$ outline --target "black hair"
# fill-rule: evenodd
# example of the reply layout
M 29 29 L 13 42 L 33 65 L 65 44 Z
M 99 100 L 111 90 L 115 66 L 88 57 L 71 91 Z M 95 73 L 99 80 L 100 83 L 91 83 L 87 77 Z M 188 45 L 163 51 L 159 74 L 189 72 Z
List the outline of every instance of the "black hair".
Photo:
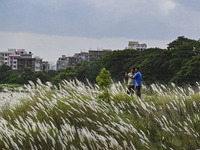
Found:
M 139 70 L 139 67 L 135 67 L 135 69 Z

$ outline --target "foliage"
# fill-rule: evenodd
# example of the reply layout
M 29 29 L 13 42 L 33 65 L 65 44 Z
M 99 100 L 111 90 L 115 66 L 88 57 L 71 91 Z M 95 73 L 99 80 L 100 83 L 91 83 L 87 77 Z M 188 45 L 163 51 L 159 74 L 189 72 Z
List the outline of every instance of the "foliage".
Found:
M 42 84 L 39 80 L 37 84 L 32 83 L 26 86 L 26 96 L 20 97 L 19 94 L 25 94 L 21 92 L 17 95 L 11 92 L 2 96 L 0 94 L 0 100 L 9 99 L 19 103 L 14 105 L 10 103 L 6 107 L 1 105 L 0 121 L 0 147 L 3 149 L 114 149 L 167 149 L 198 149 L 200 144 L 199 137 L 200 127 L 200 117 L 199 113 L 200 105 L 200 93 L 195 91 L 189 86 L 185 89 L 172 85 L 168 87 L 163 85 L 151 85 L 151 93 L 147 87 L 143 86 L 144 93 L 141 100 L 134 96 L 126 95 L 126 88 L 119 82 L 111 85 L 111 90 L 110 105 L 102 101 L 98 101 L 96 98 L 99 92 L 96 86 L 86 85 L 78 81 L 69 81 L 65 80 L 60 84 L 60 88 L 53 87 L 52 83 Z
M 200 67 L 200 55 L 198 55 L 194 57 L 182 66 L 180 71 L 177 74 L 172 80 L 173 82 L 181 84 L 193 84 L 198 81 L 200 81 L 200 71 L 199 73 Z
M 4 64 L 4 66 L 3 64 L 0 68 L 0 82 L 1 84 L 10 83 L 18 83 L 19 79 L 19 77 L 17 73 L 11 69 L 12 68 L 8 66 Z
M 52 83 L 56 85 L 57 85 L 63 80 L 71 80 L 76 78 L 76 74 L 74 68 L 72 67 L 67 67 L 64 72 L 63 72 L 59 74 L 54 78 L 52 79 Z
M 90 61 L 85 61 L 80 63 L 76 65 L 75 70 L 75 71 L 77 75 L 77 79 L 81 81 L 85 82 L 85 81 L 87 78 L 90 82 L 95 83 L 96 83 L 96 78 L 98 75 L 101 68 L 100 60 L 98 59 Z
M 110 76 L 110 72 L 104 68 L 102 68 L 99 74 L 99 76 L 97 76 L 96 81 L 97 81 L 100 88 L 101 89 L 103 90 L 103 94 L 99 95 L 99 97 L 105 99 L 105 98 L 108 99 L 109 104 L 110 102 L 110 98 L 108 97 L 110 97 L 108 92 L 108 88 L 109 88 L 112 82 L 112 80 Z
M 48 70 L 48 72 L 43 72 L 46 74 L 50 77 L 53 78 L 59 74 L 59 72 L 54 70 Z
M 50 81 L 50 79 L 51 79 L 49 75 L 48 75 L 43 72 L 34 72 L 30 69 L 32 68 L 25 68 L 20 77 L 20 83 L 23 84 L 28 84 L 29 81 L 31 81 L 35 83 L 36 83 L 38 78 L 39 79 L 43 82 L 42 83 L 48 82 L 46 81 Z
M 102 67 L 106 68 L 110 71 L 111 75 L 112 78 L 117 81 L 122 80 L 124 77 L 124 73 L 128 71 L 126 70 L 130 70 L 131 66 L 132 66 L 136 63 L 140 63 L 139 57 L 141 57 L 137 54 L 139 54 L 136 50 L 132 50 L 126 49 L 128 50 L 117 50 L 110 53 L 104 56 L 101 61 L 102 65 Z
M 101 61 L 103 66 L 109 70 L 114 81 L 122 81 L 124 78 L 124 73 L 131 69 L 130 68 L 138 66 L 143 76 L 143 82 L 150 84 L 155 82 L 164 83 L 169 83 L 173 81 L 176 82 L 194 83 L 200 79 L 196 78 L 190 80 L 190 77 L 192 77 L 192 71 L 187 71 L 187 78 L 182 79 L 178 79 L 179 77 L 184 76 L 184 71 L 182 71 L 184 66 L 190 62 L 193 58 L 198 56 L 200 53 L 200 42 L 195 40 L 188 39 L 182 36 L 180 36 L 175 40 L 168 44 L 168 49 L 150 48 L 143 51 L 131 50 L 120 50 L 114 51 L 105 56 Z M 198 69 L 197 67 L 191 65 L 188 69 L 193 70 Z M 196 61 L 195 62 L 196 65 L 200 65 L 200 62 Z M 198 76 L 197 74 L 194 76 Z
M 41 72 L 34 72 L 27 68 L 23 72 L 20 76 L 8 66 L 4 65 L 0 67 L 0 83 L 14 83 L 27 84 L 29 80 L 35 83 L 39 77 L 44 84 L 48 80 L 57 85 L 64 79 L 68 80 L 77 78 L 79 80 L 86 83 L 87 79 L 92 83 L 96 83 L 96 78 L 98 75 L 101 68 L 105 68 L 109 71 L 111 76 L 114 81 L 124 81 L 124 73 L 129 71 L 133 67 L 139 67 L 143 77 L 143 81 L 147 84 L 158 83 L 168 84 L 174 82 L 181 84 L 188 83 L 193 84 L 197 81 L 199 81 L 198 72 L 194 70 L 199 70 L 200 62 L 198 61 L 198 57 L 200 54 L 200 41 L 195 40 L 186 38 L 184 36 L 180 36 L 173 41 L 169 43 L 167 49 L 153 48 L 149 48 L 143 51 L 140 51 L 131 49 L 119 50 L 115 50 L 103 56 L 103 58 L 90 61 L 86 61 L 79 63 L 73 68 L 69 69 L 68 67 L 64 72 L 50 71 L 45 73 Z
M 101 89 L 109 88 L 112 82 L 110 75 L 110 72 L 104 68 L 102 68 L 99 74 L 99 77 L 98 75 L 96 79 L 98 83 L 98 84 Z

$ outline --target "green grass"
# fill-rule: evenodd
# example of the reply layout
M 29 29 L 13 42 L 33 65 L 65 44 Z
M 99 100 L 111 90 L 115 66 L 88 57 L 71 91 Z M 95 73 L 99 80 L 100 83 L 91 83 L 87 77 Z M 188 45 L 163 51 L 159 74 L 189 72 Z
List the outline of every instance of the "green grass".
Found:
M 185 91 L 189 91 L 186 95 L 180 87 L 167 87 L 156 85 L 152 85 L 152 90 L 143 86 L 142 96 L 141 100 L 134 96 L 126 94 L 126 88 L 120 84 L 115 84 L 109 91 L 111 103 L 107 102 L 106 97 L 99 96 L 101 93 L 97 86 L 87 86 L 77 81 L 69 82 L 65 80 L 59 88 L 57 88 L 50 84 L 45 85 L 38 82 L 37 85 L 31 84 L 25 88 L 27 92 L 30 96 L 21 100 L 21 104 L 12 109 L 3 107 L 0 116 L 0 147 L 6 149 L 63 149 L 142 149 L 157 149 L 161 150 L 168 149 L 198 149 L 200 146 L 200 117 L 199 113 L 200 107 L 200 93 L 185 89 Z

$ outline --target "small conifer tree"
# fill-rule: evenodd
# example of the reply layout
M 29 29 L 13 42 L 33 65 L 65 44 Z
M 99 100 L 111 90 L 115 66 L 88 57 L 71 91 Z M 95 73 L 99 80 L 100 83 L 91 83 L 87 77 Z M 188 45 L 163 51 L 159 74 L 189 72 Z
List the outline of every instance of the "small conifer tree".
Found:
M 96 81 L 97 81 L 99 86 L 102 91 L 103 89 L 103 93 L 104 97 L 105 97 L 107 98 L 109 103 L 110 103 L 109 95 L 108 90 L 109 89 L 112 82 L 112 80 L 110 76 L 110 72 L 104 68 L 102 68 L 99 74 L 99 76 L 97 76 Z

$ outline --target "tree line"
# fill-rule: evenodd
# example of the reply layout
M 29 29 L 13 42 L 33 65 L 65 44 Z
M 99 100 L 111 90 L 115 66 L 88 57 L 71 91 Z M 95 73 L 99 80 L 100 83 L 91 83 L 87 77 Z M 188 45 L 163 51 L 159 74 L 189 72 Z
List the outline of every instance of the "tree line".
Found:
M 115 81 L 123 81 L 125 72 L 129 72 L 132 67 L 139 67 L 142 74 L 143 80 L 146 84 L 149 84 L 157 82 L 166 84 L 172 82 L 179 84 L 193 84 L 200 81 L 200 41 L 186 38 L 183 36 L 179 36 L 177 39 L 169 43 L 167 49 L 154 48 L 150 48 L 143 51 L 133 50 L 134 49 L 117 50 L 107 53 L 102 59 L 98 59 L 90 61 L 85 61 L 78 64 L 73 68 L 68 66 L 64 72 L 59 72 L 51 70 L 47 72 L 32 72 L 30 68 L 26 68 L 23 73 L 19 75 L 8 66 L 4 65 L 0 67 L 0 83 L 10 83 L 27 84 L 29 80 L 36 82 L 38 77 L 44 84 L 47 80 L 54 84 L 58 84 L 64 79 L 68 80 L 73 79 L 77 79 L 84 82 L 87 78 L 91 82 L 96 83 L 96 78 L 99 74 L 101 68 L 105 68 L 110 71 L 112 79 Z

